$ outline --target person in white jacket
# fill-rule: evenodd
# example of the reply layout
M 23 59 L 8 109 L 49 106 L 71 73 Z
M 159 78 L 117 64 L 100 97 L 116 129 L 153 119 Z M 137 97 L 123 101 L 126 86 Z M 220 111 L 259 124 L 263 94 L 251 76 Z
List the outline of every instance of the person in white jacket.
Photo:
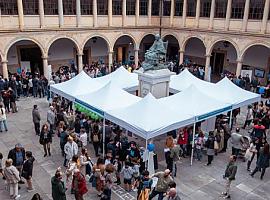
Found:
M 4 127 L 5 131 L 8 131 L 6 119 L 8 118 L 6 118 L 6 114 L 5 107 L 4 109 L 2 104 L 0 104 L 0 132 L 2 132 L 2 124 Z
M 72 137 L 70 135 L 68 138 L 68 142 L 65 144 L 64 149 L 65 157 L 64 166 L 67 166 L 67 162 L 71 159 L 72 159 L 73 156 L 78 154 L 78 147 L 77 143 L 74 142 Z
M 18 183 L 20 180 L 19 172 L 16 167 L 12 165 L 13 161 L 12 159 L 7 159 L 5 163 L 5 167 L 3 172 L 9 187 L 10 194 L 10 198 L 12 199 L 16 199 L 20 198 L 20 195 L 18 193 Z
M 88 147 L 87 146 L 87 134 L 84 128 L 83 127 L 80 131 L 79 141 L 80 140 L 82 144 L 83 149 L 84 148 Z

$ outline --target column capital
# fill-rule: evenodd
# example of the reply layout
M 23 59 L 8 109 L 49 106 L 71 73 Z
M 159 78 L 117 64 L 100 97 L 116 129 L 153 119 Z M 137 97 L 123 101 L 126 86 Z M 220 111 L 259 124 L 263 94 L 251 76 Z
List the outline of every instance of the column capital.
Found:
M 139 51 L 141 49 L 137 48 L 134 48 L 134 51 Z
M 77 53 L 77 56 L 83 56 L 85 54 L 81 53 Z
M 113 51 L 108 51 L 108 54 L 113 54 L 115 52 Z
M 2 60 L 1 63 L 3 64 L 4 63 L 8 63 L 8 60 Z
M 186 51 L 179 49 L 178 53 L 179 52 L 180 53 L 184 53 Z
M 243 59 L 237 59 L 236 62 L 239 63 L 243 63 Z
M 43 56 L 41 57 L 43 60 L 48 59 L 48 56 Z
M 211 57 L 213 55 L 209 54 L 206 54 L 205 57 Z

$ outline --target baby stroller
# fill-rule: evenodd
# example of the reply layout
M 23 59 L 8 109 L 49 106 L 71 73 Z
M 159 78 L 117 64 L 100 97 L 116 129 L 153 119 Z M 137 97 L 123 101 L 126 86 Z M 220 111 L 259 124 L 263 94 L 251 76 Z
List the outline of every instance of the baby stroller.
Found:
M 242 147 L 238 155 L 238 158 L 241 158 L 243 161 L 244 162 L 246 161 L 245 156 L 246 150 L 250 147 L 251 139 L 249 136 L 243 136 Z

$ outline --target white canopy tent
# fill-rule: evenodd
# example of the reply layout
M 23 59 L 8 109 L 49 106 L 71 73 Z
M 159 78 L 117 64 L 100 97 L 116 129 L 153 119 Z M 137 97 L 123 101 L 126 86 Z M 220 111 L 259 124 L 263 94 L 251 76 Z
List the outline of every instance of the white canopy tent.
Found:
M 95 78 L 99 83 L 103 84 L 107 84 L 108 82 L 112 82 L 114 85 L 126 90 L 128 90 L 133 89 L 138 87 L 139 83 L 137 74 L 128 72 L 122 65 L 120 68 L 119 68 L 115 71 L 105 76 L 99 77 L 100 78 Z
M 232 104 L 233 105 L 233 109 L 248 105 L 259 101 L 261 100 L 261 96 L 258 94 L 245 90 L 241 88 L 236 85 L 226 77 L 217 83 L 216 84 L 216 88 L 213 88 L 212 92 L 210 94 L 211 89 L 208 90 L 210 90 L 209 93 L 210 95 L 215 96 L 224 101 Z
M 50 87 L 50 91 L 55 93 L 71 101 L 75 101 L 75 98 L 79 95 L 85 94 L 100 89 L 102 86 L 102 84 L 88 76 L 84 71 L 83 71 L 73 78 L 67 81 L 57 84 L 51 85 Z
M 201 90 L 203 90 L 215 86 L 215 84 L 200 79 L 195 76 L 191 73 L 190 73 L 188 69 L 184 69 L 180 74 L 176 75 L 172 75 L 171 77 L 170 86 L 170 90 L 171 88 L 173 93 L 183 91 L 192 85 L 196 85 L 197 88 Z
M 120 109 L 111 110 L 105 113 L 106 119 L 107 119 L 119 125 L 141 137 L 147 140 L 175 129 L 194 123 L 195 120 L 193 116 L 184 112 L 177 113 L 166 106 L 155 98 L 150 92 L 148 95 L 139 101 L 127 107 Z

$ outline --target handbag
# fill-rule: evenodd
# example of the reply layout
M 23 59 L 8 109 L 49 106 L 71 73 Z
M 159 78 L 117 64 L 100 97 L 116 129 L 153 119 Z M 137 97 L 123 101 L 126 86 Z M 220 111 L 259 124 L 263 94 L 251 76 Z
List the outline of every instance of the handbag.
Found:
M 219 145 L 217 141 L 214 141 L 214 149 L 217 150 L 219 149 Z

